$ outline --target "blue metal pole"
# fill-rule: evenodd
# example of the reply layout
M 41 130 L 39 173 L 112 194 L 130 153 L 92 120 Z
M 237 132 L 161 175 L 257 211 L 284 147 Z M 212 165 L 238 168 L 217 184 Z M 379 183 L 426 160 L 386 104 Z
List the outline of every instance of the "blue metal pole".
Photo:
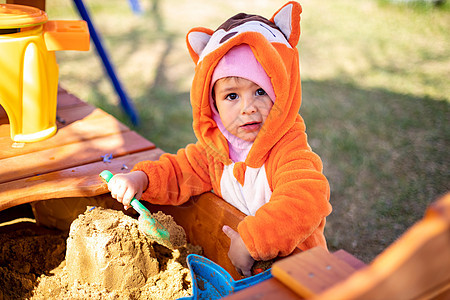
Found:
M 131 4 L 132 9 L 135 14 L 142 14 L 143 12 L 140 5 L 139 0 L 129 0 L 130 6 Z
M 88 12 L 82 0 L 73 0 L 76 6 L 82 19 L 86 21 L 88 25 L 90 33 L 90 36 L 96 47 L 97 52 L 101 58 L 103 63 L 117 93 L 120 99 L 121 105 L 130 118 L 133 124 L 136 125 L 139 123 L 139 119 L 134 107 L 132 103 L 128 99 L 127 95 L 122 87 L 120 82 L 116 75 L 115 71 L 101 42 L 101 38 L 94 27 Z

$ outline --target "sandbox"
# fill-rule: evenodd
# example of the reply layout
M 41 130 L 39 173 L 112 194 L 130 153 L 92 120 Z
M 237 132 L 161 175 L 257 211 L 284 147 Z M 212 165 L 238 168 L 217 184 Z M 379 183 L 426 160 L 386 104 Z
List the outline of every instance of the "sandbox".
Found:
M 0 285 L 7 288 L 2 288 L 0 299 L 20 298 L 43 299 L 174 299 L 192 294 L 191 277 L 186 265 L 186 256 L 191 253 L 201 254 L 201 247 L 188 244 L 177 249 L 170 249 L 160 245 L 138 230 L 138 221 L 120 211 L 98 207 L 88 207 L 85 213 L 80 215 L 72 224 L 68 235 L 55 231 L 48 230 L 38 233 L 30 229 L 17 230 L 9 236 L 4 234 L 0 235 L 1 250 L 0 265 Z M 185 231 L 175 223 L 171 217 L 160 212 L 152 215 L 167 228 L 175 245 L 185 244 Z

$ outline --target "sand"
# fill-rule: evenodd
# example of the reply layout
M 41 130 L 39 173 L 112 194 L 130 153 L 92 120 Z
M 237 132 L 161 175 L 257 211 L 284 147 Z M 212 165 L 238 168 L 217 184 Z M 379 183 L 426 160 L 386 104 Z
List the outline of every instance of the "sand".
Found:
M 90 207 L 72 223 L 68 235 L 58 231 L 46 230 L 34 231 L 26 228 L 5 234 L 0 234 L 0 288 L 0 299 L 15 299 L 20 298 L 39 299 L 175 299 L 192 294 L 192 284 L 189 271 L 186 266 L 186 256 L 190 253 L 201 253 L 201 248 L 189 245 L 176 249 L 170 249 L 161 245 L 140 231 L 138 220 L 125 215 L 120 211 L 95 207 Z M 183 229 L 176 224 L 170 216 L 160 213 L 152 215 L 170 232 L 172 246 L 185 244 L 185 234 Z

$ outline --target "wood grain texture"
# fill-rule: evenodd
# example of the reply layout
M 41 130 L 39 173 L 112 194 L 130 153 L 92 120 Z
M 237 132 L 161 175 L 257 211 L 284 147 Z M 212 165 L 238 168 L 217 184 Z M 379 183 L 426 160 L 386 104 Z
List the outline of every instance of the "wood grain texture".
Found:
M 183 205 L 177 206 L 153 205 L 149 204 L 148 206 L 151 211 L 156 211 L 160 210 L 173 216 L 175 221 L 184 228 L 188 237 L 188 241 L 194 244 L 203 246 L 204 255 L 221 266 L 228 271 L 235 280 L 243 278 L 237 272 L 228 257 L 228 251 L 230 243 L 229 239 L 222 231 L 223 225 L 227 225 L 236 230 L 238 223 L 244 219 L 245 215 L 219 197 L 212 193 L 207 193 L 194 197 Z
M 123 156 L 112 160 L 110 164 L 102 161 L 39 175 L 0 184 L 0 211 L 10 207 L 39 200 L 43 200 L 55 198 L 74 197 L 91 197 L 109 192 L 105 184 L 99 177 L 100 172 L 107 169 L 114 173 L 127 172 L 138 162 L 144 160 L 157 160 L 164 152 L 159 149 L 154 149 Z M 127 170 L 123 169 L 125 164 L 129 169 Z
M 285 286 L 279 281 L 275 278 L 271 278 L 253 286 L 245 289 L 224 298 L 224 299 L 229 300 L 295 300 L 304 299 Z
M 45 5 L 46 1 L 44 0 L 7 0 L 6 3 L 11 4 L 17 4 L 22 5 L 33 6 L 45 11 Z
M 18 145 L 11 140 L 9 136 L 9 124 L 5 125 L 0 125 L 0 160 L 11 157 L 15 157 L 26 154 L 80 142 L 94 139 L 128 131 L 130 129 L 115 119 L 115 118 L 101 110 L 88 105 L 82 105 L 63 110 L 61 114 L 64 119 L 65 124 L 58 123 L 58 131 L 53 137 L 39 142 L 29 143 L 23 143 Z
M 355 272 L 355 269 L 345 262 L 337 258 L 321 247 L 316 247 L 311 249 L 276 262 L 272 268 L 272 273 L 275 278 L 282 282 L 300 296 L 307 298 L 317 295 L 322 292 L 341 281 L 345 279 L 350 275 Z
M 251 287 L 245 289 L 229 296 L 224 298 L 232 300 L 265 299 L 269 300 L 276 299 L 306 299 L 297 294 L 287 286 L 280 281 L 275 277 L 261 283 Z M 357 269 L 361 269 L 366 266 L 363 262 L 344 250 L 339 250 L 331 254 L 336 258 L 340 260 Z M 303 252 L 299 251 L 295 251 L 294 255 Z M 283 259 L 291 259 L 291 257 Z
M 0 170 L 0 183 L 6 182 L 38 175 L 64 169 L 83 165 L 102 160 L 102 156 L 106 154 L 111 154 L 115 157 L 151 149 L 155 147 L 153 143 L 143 139 L 136 133 L 131 131 L 121 134 L 119 134 L 62 146 L 8 158 L 0 160 L 2 167 Z
M 145 159 L 157 159 L 163 152 L 159 149 L 155 149 L 155 145 L 127 127 L 107 113 L 86 103 L 59 87 L 58 91 L 57 114 L 57 121 L 58 131 L 53 137 L 34 143 L 14 143 L 10 138 L 10 128 L 7 116 L 3 109 L 0 109 L 0 210 L 16 205 L 44 199 L 63 197 L 91 196 L 107 192 L 97 175 L 104 169 L 109 167 L 115 172 L 120 172 L 123 165 L 128 165 L 130 169 L 139 161 Z M 103 162 L 103 156 L 111 154 L 113 158 L 111 163 Z
M 450 294 L 450 192 L 429 207 L 424 218 L 414 225 L 394 243 L 384 251 L 366 268 L 354 274 L 346 280 L 322 293 L 316 298 L 321 300 L 332 299 L 446 299 Z

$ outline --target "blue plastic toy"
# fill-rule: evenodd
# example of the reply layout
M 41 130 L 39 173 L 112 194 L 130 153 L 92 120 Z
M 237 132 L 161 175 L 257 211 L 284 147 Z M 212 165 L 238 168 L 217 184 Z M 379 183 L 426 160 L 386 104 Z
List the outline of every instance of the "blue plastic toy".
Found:
M 194 254 L 187 255 L 187 261 L 193 281 L 193 296 L 180 298 L 177 300 L 186 300 L 209 299 L 207 300 L 219 299 L 228 295 L 259 283 L 272 277 L 270 269 L 256 275 L 236 281 L 232 278 L 230 274 L 221 267 L 207 258 Z

